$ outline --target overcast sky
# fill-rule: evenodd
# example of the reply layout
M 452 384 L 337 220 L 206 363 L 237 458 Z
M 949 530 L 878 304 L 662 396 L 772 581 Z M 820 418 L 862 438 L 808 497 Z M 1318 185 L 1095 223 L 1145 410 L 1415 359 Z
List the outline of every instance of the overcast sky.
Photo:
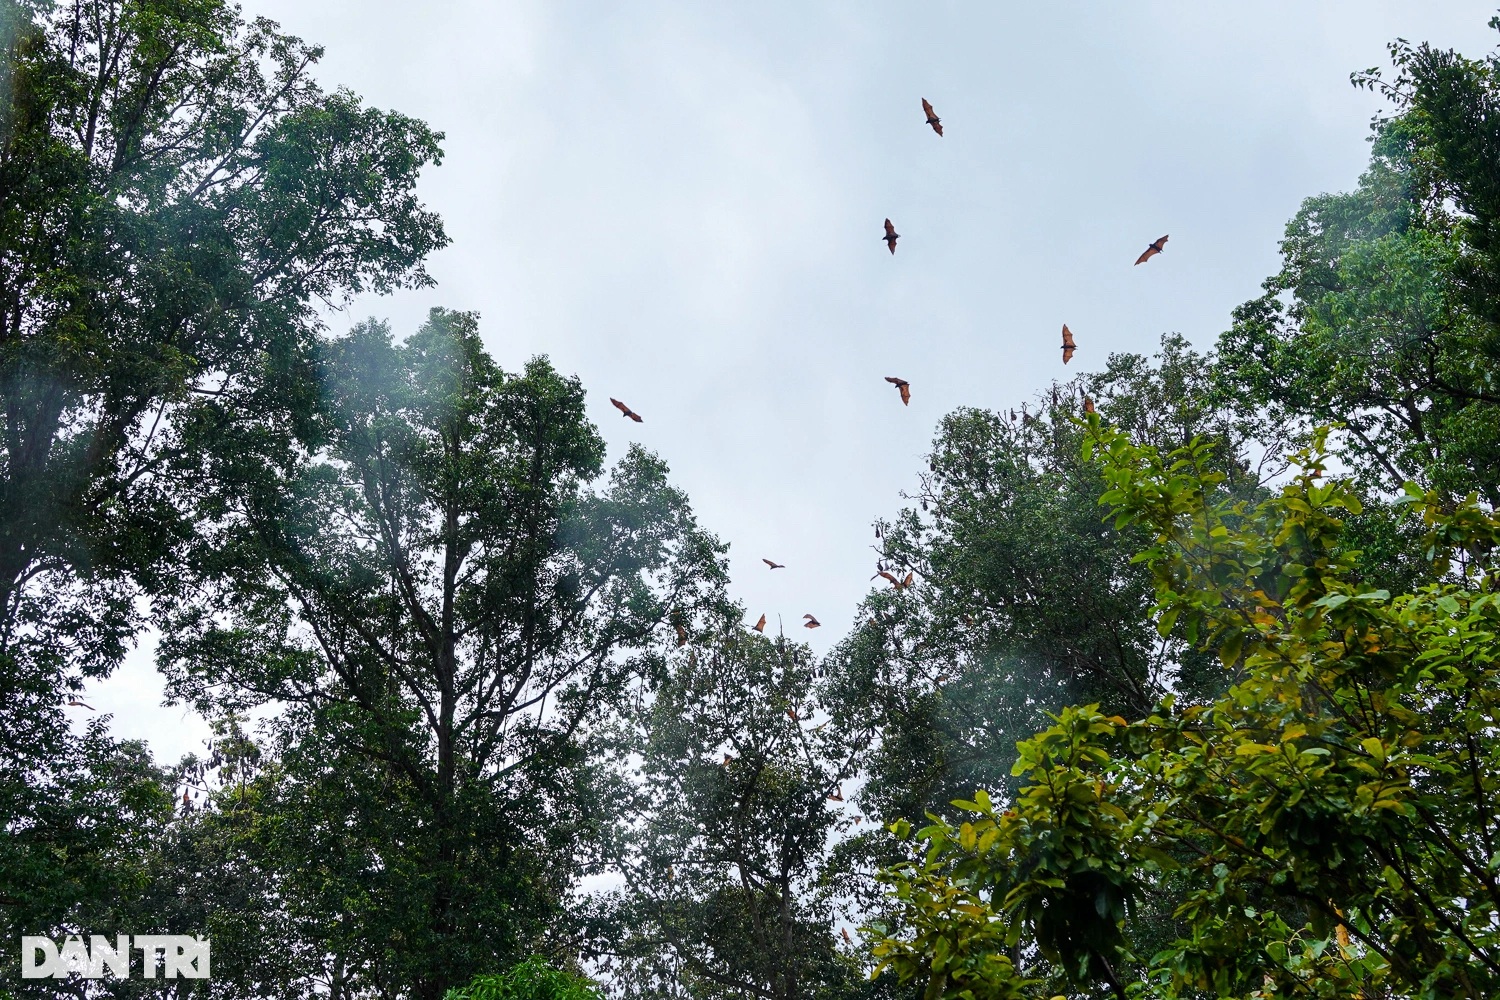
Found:
M 614 459 L 634 440 L 664 456 L 704 524 L 731 544 L 733 591 L 750 614 L 781 615 L 789 631 L 810 611 L 825 627 L 802 635 L 821 653 L 847 631 L 874 566 L 872 520 L 894 513 L 913 486 L 940 417 L 958 406 L 1009 407 L 1030 399 L 1058 377 L 1101 368 L 1110 351 L 1152 352 L 1162 332 L 1177 331 L 1205 349 L 1278 264 L 1277 239 L 1304 196 L 1351 188 L 1366 162 L 1375 95 L 1350 87 L 1349 72 L 1386 63 L 1386 43 L 1399 36 L 1479 55 L 1493 49 L 1495 0 L 1062 3 L 545 3 L 364 0 L 246 0 L 245 9 L 327 49 L 318 74 L 326 87 L 347 86 L 372 105 L 419 117 L 446 134 L 444 164 L 425 173 L 418 193 L 443 217 L 453 244 L 428 262 L 437 288 L 359 301 L 329 324 L 335 333 L 372 314 L 409 334 L 433 305 L 477 311 L 489 350 L 511 371 L 539 352 L 582 381 Z M 88 692 L 122 736 L 146 737 L 163 761 L 200 748 L 204 725 L 181 708 L 163 709 L 147 638 L 123 670 Z M 1081 348 L 1065 371 L 1056 344 L 1067 321 Z M 1162 233 L 1172 235 L 1164 255 L 1135 268 L 1136 254 Z M 643 414 L 644 424 L 625 422 L 607 401 L 613 395 Z M 923 124 L 922 97 L 944 118 L 942 139 Z M 903 235 L 894 257 L 880 240 L 887 215 Z M 903 407 L 886 374 L 911 381 L 912 404 Z M 787 564 L 772 575 L 762 556 Z

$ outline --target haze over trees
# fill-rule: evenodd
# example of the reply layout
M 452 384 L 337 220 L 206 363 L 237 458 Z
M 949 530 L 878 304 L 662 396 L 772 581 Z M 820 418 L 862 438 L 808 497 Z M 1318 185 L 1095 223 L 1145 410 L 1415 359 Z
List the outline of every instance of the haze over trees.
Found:
M 662 458 L 636 446 L 610 467 L 583 386 L 540 356 L 508 372 L 484 349 L 477 315 L 435 308 L 417 330 L 325 329 L 318 309 L 359 293 L 431 284 L 422 261 L 448 240 L 415 191 L 419 172 L 442 161 L 440 133 L 311 82 L 319 50 L 217 1 L 0 2 L 0 934 L 202 933 L 214 942 L 211 981 L 20 980 L 15 948 L 5 951 L 0 995 L 405 998 L 604 995 L 646 998 L 1486 996 L 1500 991 L 1496 552 L 1500 529 L 1500 62 L 1396 42 L 1392 76 L 1355 75 L 1388 98 L 1367 171 L 1347 193 L 1310 197 L 1287 226 L 1280 266 L 1207 352 L 1168 334 L 1154 358 L 1122 354 L 1001 410 L 958 408 L 943 418 L 905 510 L 875 525 L 882 572 L 829 654 L 754 629 L 728 594 L 727 546 L 697 519 Z M 106 676 L 149 623 L 169 693 L 211 720 L 213 742 L 170 768 L 96 721 L 75 736 L 65 714 L 86 680 Z

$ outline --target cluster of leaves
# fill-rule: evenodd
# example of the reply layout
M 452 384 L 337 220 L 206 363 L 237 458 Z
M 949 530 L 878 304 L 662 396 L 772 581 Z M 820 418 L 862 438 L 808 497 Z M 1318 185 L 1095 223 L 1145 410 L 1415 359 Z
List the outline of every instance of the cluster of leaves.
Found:
M 1133 526 L 1101 523 L 1097 500 L 1107 485 L 1100 462 L 1081 453 L 1081 394 L 1090 393 L 1102 415 L 1137 439 L 1171 449 L 1201 434 L 1217 443 L 1218 466 L 1239 496 L 1254 496 L 1266 471 L 1251 464 L 1250 419 L 1214 394 L 1209 361 L 1176 336 L 1164 338 L 1156 359 L 1124 354 L 1111 356 L 1105 371 L 1080 384 L 1053 387 L 1037 413 L 961 409 L 944 418 L 914 505 L 880 528 L 877 556 L 898 580 L 913 572 L 912 587 L 881 587 L 864 602 L 864 621 L 828 660 L 843 699 L 873 705 L 884 725 L 872 755 L 861 802 L 878 816 L 915 820 L 978 787 L 1003 789 L 1015 757 L 1015 744 L 1067 704 L 1099 702 L 1110 711 L 1144 713 L 1169 689 L 1198 700 L 1221 690 L 1226 680 L 1215 662 L 1184 641 L 1178 629 L 1161 637 L 1149 619 L 1153 586 L 1146 570 L 1131 560 L 1145 539 Z
M 1164 455 L 1113 430 L 1098 431 L 1112 487 L 1105 495 L 1119 522 L 1140 525 L 1152 538 L 1139 558 L 1156 580 L 1158 623 L 1164 632 L 1179 622 L 1241 674 L 1239 682 L 1211 703 L 1177 708 L 1170 699 L 1138 722 L 1103 714 L 1094 706 L 1067 709 L 1050 728 L 1022 744 L 1016 770 L 1026 787 L 1005 809 L 982 797 L 962 805 L 974 818 L 956 825 L 940 820 L 915 835 L 926 851 L 888 873 L 903 907 L 876 952 L 905 978 L 930 975 L 936 995 L 962 995 L 938 978 L 958 954 L 970 968 L 993 954 L 1011 959 L 1006 981 L 1024 987 L 1023 974 L 1053 974 L 1142 996 L 1242 995 L 1371 996 L 1486 996 L 1500 988 L 1500 857 L 1495 809 L 1500 721 L 1500 575 L 1486 559 L 1500 536 L 1500 519 L 1469 500 L 1450 514 L 1435 495 L 1411 488 L 1410 501 L 1428 524 L 1439 581 L 1396 597 L 1357 581 L 1354 554 L 1340 545 L 1343 514 L 1360 509 L 1349 483 L 1321 480 L 1322 455 L 1302 454 L 1303 473 L 1253 509 L 1226 494 L 1202 442 Z M 1169 946 L 1147 955 L 1133 934 L 1134 904 L 1153 893 L 1171 895 L 1179 932 Z M 952 922 L 930 904 L 952 887 L 975 910 Z
M 807 647 L 745 630 L 735 619 L 690 643 L 672 662 L 648 705 L 621 734 L 620 754 L 641 764 L 621 779 L 616 794 L 624 806 L 605 853 L 608 869 L 624 875 L 625 887 L 601 900 L 592 922 L 590 955 L 611 972 L 611 993 L 626 997 L 750 995 L 769 998 L 853 995 L 861 985 L 857 968 L 834 944 L 837 857 L 826 851 L 830 837 L 846 835 L 860 824 L 840 792 L 854 778 L 873 733 L 869 717 L 835 704 Z
M 552 968 L 541 957 L 533 956 L 504 974 L 482 974 L 475 977 L 468 985 L 451 989 L 444 995 L 444 1000 L 598 1000 L 600 995 L 593 984 L 585 978 Z

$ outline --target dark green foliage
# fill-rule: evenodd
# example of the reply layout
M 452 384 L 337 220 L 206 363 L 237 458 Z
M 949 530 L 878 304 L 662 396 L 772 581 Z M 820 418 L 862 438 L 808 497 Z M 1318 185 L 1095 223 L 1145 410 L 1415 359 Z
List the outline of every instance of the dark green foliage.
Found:
M 142 625 L 136 598 L 161 587 L 163 563 L 191 532 L 170 467 L 200 447 L 206 434 L 284 392 L 284 375 L 312 345 L 316 304 L 360 291 L 425 284 L 422 257 L 446 242 L 440 224 L 411 194 L 418 170 L 439 159 L 438 136 L 411 118 L 364 108 L 347 92 L 325 94 L 309 77 L 320 51 L 216 1 L 92 0 L 57 5 L 0 0 L 0 689 L 0 728 L 7 753 L 0 864 L 0 937 L 74 927 L 130 893 L 73 891 L 94 877 L 81 869 L 123 825 L 140 819 L 142 834 L 159 827 L 124 797 L 123 788 L 156 782 L 139 749 L 68 738 L 57 705 L 64 693 L 115 668 Z
M 1355 558 L 1341 542 L 1342 513 L 1360 507 L 1349 482 L 1322 480 L 1322 434 L 1280 493 L 1252 507 L 1224 493 L 1204 442 L 1165 455 L 1102 427 L 1096 442 L 1108 455 L 1109 503 L 1119 522 L 1139 524 L 1150 537 L 1141 557 L 1155 581 L 1160 616 L 1183 622 L 1227 664 L 1241 664 L 1238 683 L 1208 704 L 1185 706 L 1167 701 L 1141 720 L 1103 715 L 1095 705 L 1069 709 L 1019 750 L 1023 790 L 1002 806 L 979 792 L 959 824 L 937 821 L 914 836 L 924 843 L 885 876 L 896 891 L 897 920 L 878 928 L 877 954 L 905 979 L 923 979 L 931 997 L 958 997 L 971 981 L 992 982 L 994 996 L 1021 995 L 1029 980 L 1061 974 L 1119 997 L 1296 996 L 1328 998 L 1493 996 L 1500 985 L 1500 894 L 1495 883 L 1496 707 L 1500 569 L 1493 560 L 1500 520 L 1471 502 L 1446 512 L 1440 495 L 1412 487 L 1407 495 L 1428 527 L 1441 581 L 1396 597 L 1353 579 Z M 1152 885 L 1174 896 L 1177 939 L 1152 955 L 1134 933 L 1145 888 Z
M 915 507 L 881 529 L 882 567 L 902 581 L 913 571 L 914 586 L 901 591 L 883 581 L 866 602 L 867 621 L 838 649 L 830 669 L 846 688 L 844 697 L 874 703 L 885 725 L 862 801 L 875 816 L 916 818 L 977 787 L 1004 788 L 1018 741 L 1064 704 L 1096 700 L 1116 711 L 1144 711 L 1169 689 L 1191 698 L 1212 694 L 1227 681 L 1223 671 L 1174 637 L 1165 643 L 1148 619 L 1152 581 L 1131 561 L 1141 540 L 1106 523 L 1097 501 L 1105 486 L 1098 464 L 1081 458 L 1077 423 L 1082 385 L 1056 387 L 1039 413 L 960 410 L 944 419 Z M 1263 474 L 1248 464 L 1250 423 L 1229 404 L 1218 402 L 1207 380 L 1208 362 L 1177 337 L 1167 337 L 1155 363 L 1134 355 L 1117 355 L 1087 384 L 1102 413 L 1143 441 L 1172 445 L 1201 432 L 1222 443 L 1223 467 L 1235 489 L 1249 496 Z
M 1309 198 L 1286 229 L 1282 270 L 1265 283 L 1265 295 L 1236 309 L 1234 327 L 1220 338 L 1218 381 L 1223 392 L 1238 392 L 1263 409 L 1266 421 L 1306 436 L 1315 425 L 1338 422 L 1340 453 L 1360 485 L 1365 510 L 1351 522 L 1350 543 L 1367 551 L 1361 567 L 1374 581 L 1401 589 L 1415 585 L 1425 573 L 1414 542 L 1421 532 L 1388 506 L 1405 481 L 1416 481 L 1456 500 L 1473 491 L 1491 505 L 1500 503 L 1500 230 L 1500 67 L 1494 56 L 1482 62 L 1402 41 L 1391 46 L 1399 76 L 1389 85 L 1372 69 L 1355 80 L 1383 91 L 1395 104 L 1395 114 L 1377 122 L 1370 168 L 1353 192 Z
M 593 921 L 591 955 L 604 958 L 616 995 L 635 997 L 850 997 L 861 993 L 861 972 L 848 950 L 837 947 L 838 873 L 828 842 L 860 829 L 849 797 L 852 779 L 873 734 L 869 718 L 831 702 L 808 650 L 779 637 L 773 641 L 725 620 L 674 658 L 634 730 L 623 734 L 622 752 L 640 760 L 640 767 L 620 776 L 616 794 L 623 807 L 610 862 L 625 878 L 625 888 L 602 901 Z
M 578 870 L 581 845 L 600 806 L 591 784 L 592 736 L 652 668 L 669 609 L 685 617 L 714 606 L 723 578 L 721 546 L 695 525 L 684 496 L 668 484 L 663 463 L 632 449 L 599 489 L 604 445 L 584 416 L 583 389 L 537 358 L 518 376 L 502 372 L 483 350 L 472 315 L 434 310 L 425 327 L 399 345 L 380 324 L 368 323 L 323 348 L 318 406 L 295 419 L 240 420 L 199 471 L 200 527 L 179 586 L 160 602 L 167 633 L 157 652 L 176 692 L 209 713 L 277 701 L 287 706 L 272 730 L 274 763 L 256 783 L 261 820 L 250 845 L 275 887 L 276 910 L 260 919 L 285 924 L 293 940 L 318 942 L 304 977 L 347 975 L 351 989 L 401 989 L 429 998 L 483 968 L 518 959 L 542 942 Z

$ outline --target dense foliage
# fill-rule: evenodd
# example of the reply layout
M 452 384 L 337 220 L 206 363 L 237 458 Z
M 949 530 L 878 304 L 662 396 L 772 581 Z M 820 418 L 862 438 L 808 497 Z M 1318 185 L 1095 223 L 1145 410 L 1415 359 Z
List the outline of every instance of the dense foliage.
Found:
M 1409 494 L 1428 524 L 1441 579 L 1412 594 L 1394 595 L 1355 581 L 1353 554 L 1341 546 L 1342 512 L 1360 509 L 1348 483 L 1318 481 L 1319 454 L 1276 496 L 1251 509 L 1223 495 L 1202 443 L 1165 455 L 1105 431 L 1112 489 L 1104 495 L 1120 521 L 1143 525 L 1152 538 L 1141 559 L 1156 580 L 1160 626 L 1185 623 L 1244 678 L 1208 705 L 1181 705 L 1170 699 L 1134 722 L 1091 706 L 1063 710 L 1052 727 L 1021 743 L 1016 772 L 1027 780 L 1013 801 L 960 803 L 974 817 L 957 825 L 940 821 L 918 833 L 926 853 L 893 870 L 902 927 L 876 950 L 906 976 L 927 971 L 942 994 L 996 978 L 1020 987 L 1028 973 L 1055 970 L 1083 983 L 1102 982 L 1123 998 L 1132 979 L 1157 985 L 1151 996 L 1240 995 L 1265 987 L 1282 996 L 1486 996 L 1500 986 L 1495 865 L 1500 644 L 1499 567 L 1487 559 L 1500 535 L 1500 519 L 1469 502 L 1446 513 L 1435 494 Z M 1173 897 L 1179 934 L 1164 949 L 1145 954 L 1131 935 L 1137 901 L 1157 893 Z M 951 920 L 949 900 L 958 900 L 964 921 Z
M 580 384 L 538 357 L 508 372 L 486 351 L 475 315 L 439 309 L 400 337 L 376 319 L 328 332 L 319 311 L 358 292 L 430 285 L 422 261 L 447 238 L 413 191 L 443 138 L 419 122 L 312 82 L 320 51 L 221 0 L 0 1 L 0 934 L 203 932 L 214 942 L 212 981 L 23 981 L 6 951 L 0 995 L 366 1000 L 1054 997 L 1480 997 L 1500 994 L 1499 720 L 1500 370 L 1500 62 L 1396 42 L 1393 75 L 1355 74 L 1390 100 L 1355 190 L 1308 199 L 1287 227 L 1280 268 L 1204 354 L 1177 335 L 1006 410 L 960 409 L 944 417 L 905 510 L 875 524 L 877 571 L 852 629 L 827 656 L 747 628 L 727 593 L 726 547 L 699 524 L 662 460 L 636 446 L 609 469 Z M 165 768 L 99 721 L 74 734 L 67 701 L 113 668 L 148 623 L 170 696 L 211 720 L 206 751 Z

